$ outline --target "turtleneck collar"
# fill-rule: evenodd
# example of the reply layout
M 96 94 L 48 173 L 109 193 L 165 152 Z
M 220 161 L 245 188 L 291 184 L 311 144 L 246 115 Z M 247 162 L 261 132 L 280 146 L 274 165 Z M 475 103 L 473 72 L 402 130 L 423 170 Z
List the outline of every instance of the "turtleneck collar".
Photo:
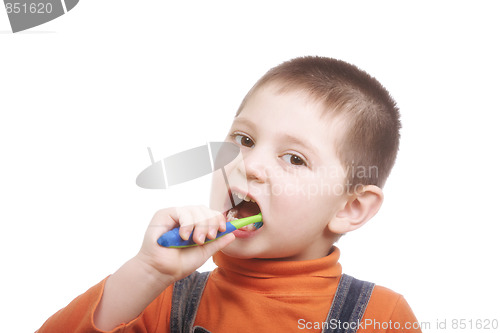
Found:
M 325 289 L 337 283 L 342 271 L 339 261 L 340 252 L 338 248 L 332 246 L 332 250 L 329 255 L 315 260 L 297 261 L 283 261 L 268 259 L 240 259 L 231 257 L 225 254 L 220 251 L 214 255 L 213 260 L 218 267 L 212 272 L 211 278 L 216 282 L 235 284 L 240 288 L 248 289 L 262 293 L 273 293 L 290 292 L 291 288 L 295 292 L 303 292 L 308 294 L 323 293 Z

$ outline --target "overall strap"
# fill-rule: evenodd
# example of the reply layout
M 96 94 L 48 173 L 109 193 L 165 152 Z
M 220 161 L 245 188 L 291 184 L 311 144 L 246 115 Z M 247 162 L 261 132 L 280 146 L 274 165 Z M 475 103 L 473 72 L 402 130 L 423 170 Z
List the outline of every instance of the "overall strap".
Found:
M 198 273 L 200 272 L 195 272 L 183 279 L 176 282 L 173 290 L 171 311 L 170 318 L 170 331 L 174 333 L 191 332 L 204 288 L 210 272 Z
M 348 275 L 343 274 L 340 281 L 331 306 L 323 333 L 353 333 L 357 331 L 358 324 L 362 318 L 374 287 L 374 284 L 369 282 L 358 280 Z

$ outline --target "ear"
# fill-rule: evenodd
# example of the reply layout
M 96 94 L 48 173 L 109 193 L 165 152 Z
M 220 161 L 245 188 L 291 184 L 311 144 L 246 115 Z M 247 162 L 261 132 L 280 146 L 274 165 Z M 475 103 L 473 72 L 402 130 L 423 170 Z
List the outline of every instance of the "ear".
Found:
M 382 189 L 374 185 L 358 186 L 353 194 L 348 199 L 343 209 L 339 210 L 329 224 L 328 227 L 331 232 L 338 234 L 343 234 L 357 229 L 363 225 L 377 213 L 383 202 L 383 194 Z

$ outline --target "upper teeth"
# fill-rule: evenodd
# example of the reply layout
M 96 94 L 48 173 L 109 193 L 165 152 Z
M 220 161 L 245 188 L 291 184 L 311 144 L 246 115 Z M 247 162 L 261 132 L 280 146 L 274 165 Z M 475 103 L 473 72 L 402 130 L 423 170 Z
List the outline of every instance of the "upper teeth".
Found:
M 246 195 L 245 196 L 242 194 L 238 192 L 232 192 L 237 195 L 238 198 L 247 202 L 254 202 L 255 204 L 255 200 L 252 199 Z

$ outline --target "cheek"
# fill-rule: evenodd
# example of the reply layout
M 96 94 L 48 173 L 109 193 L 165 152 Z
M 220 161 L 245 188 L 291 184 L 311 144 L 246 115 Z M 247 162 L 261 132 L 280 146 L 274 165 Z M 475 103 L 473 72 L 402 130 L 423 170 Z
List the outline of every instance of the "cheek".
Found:
M 213 173 L 212 180 L 212 184 L 210 194 L 210 208 L 221 212 L 226 211 L 232 207 L 226 207 L 227 205 L 228 192 L 223 175 L 221 169 Z
M 295 177 L 283 177 L 278 182 L 274 182 L 272 189 L 273 195 L 276 197 L 280 197 L 282 201 L 290 205 L 294 205 L 296 204 L 300 206 L 314 202 L 319 195 L 321 195 L 321 189 L 316 179 L 301 178 Z
M 279 216 L 279 220 L 288 219 L 294 220 L 301 219 L 299 220 L 307 219 L 309 215 L 309 211 L 315 209 L 315 199 L 309 190 L 307 183 L 301 183 L 292 177 L 291 179 L 283 179 L 278 183 L 273 183 L 272 188 L 272 200 L 271 205 Z M 282 222 L 286 223 L 287 221 Z
M 241 154 L 223 168 L 216 170 L 212 175 L 212 185 L 210 195 L 210 208 L 223 212 L 233 208 L 228 194 L 229 189 L 234 188 L 238 188 L 246 192 L 248 187 L 245 177 L 242 176 L 244 171 L 244 166 Z
M 278 184 L 273 184 L 273 196 L 276 200 L 274 203 L 278 210 L 288 216 L 292 216 L 309 219 L 314 218 L 321 218 L 322 212 L 330 212 L 329 206 L 331 209 L 339 199 L 343 188 L 341 183 L 333 182 L 326 182 L 324 178 L 318 179 L 319 178 L 302 179 L 293 178 L 284 180 Z

